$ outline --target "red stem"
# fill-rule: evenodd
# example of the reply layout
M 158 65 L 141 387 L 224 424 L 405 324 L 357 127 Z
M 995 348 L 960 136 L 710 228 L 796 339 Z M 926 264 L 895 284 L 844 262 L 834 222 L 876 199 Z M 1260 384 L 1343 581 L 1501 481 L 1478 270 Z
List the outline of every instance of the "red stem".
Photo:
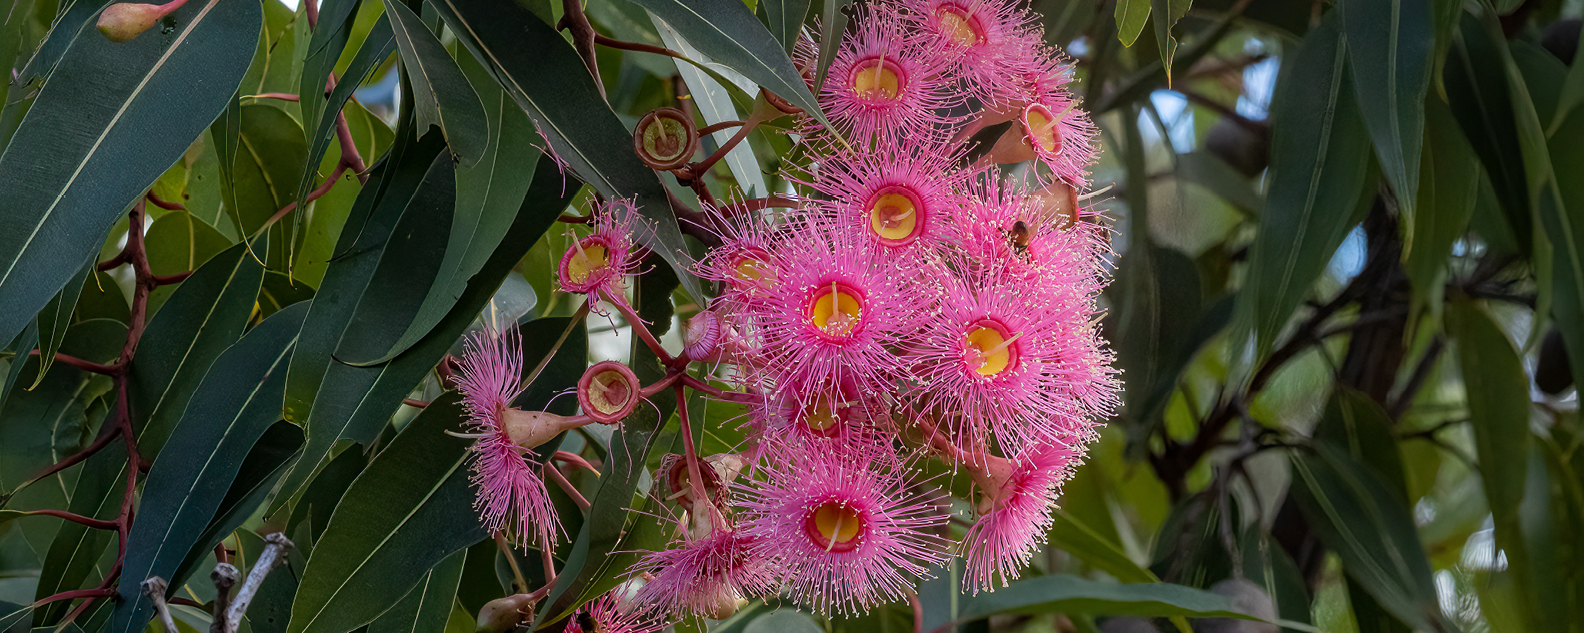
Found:
M 676 387 L 677 401 L 677 408 L 682 437 L 684 441 L 685 457 L 689 474 L 690 484 L 695 500 L 707 500 L 703 485 L 702 477 L 688 413 L 686 394 L 683 386 L 679 385 Z
M 688 176 L 688 180 L 699 180 L 717 162 L 723 158 L 738 144 L 747 137 L 750 132 L 757 127 L 757 122 L 753 125 L 743 125 L 730 139 L 702 161 L 689 165 L 686 169 Z
M 19 485 L 17 489 L 52 475 L 83 461 L 105 447 L 119 435 L 121 427 L 117 426 L 100 435 L 94 442 L 75 453 L 45 468 L 41 472 Z
M 761 210 L 769 207 L 801 209 L 801 201 L 781 196 L 770 196 L 765 198 L 758 198 L 727 205 L 721 208 L 722 214 L 728 216 L 745 212 Z
M 566 451 L 561 451 L 557 450 L 552 457 L 556 460 L 577 467 L 583 468 L 593 473 L 597 477 L 602 475 L 597 468 L 580 456 Z
M 404 398 L 402 403 L 408 406 L 416 408 L 425 408 L 431 403 L 427 402 L 408 398 Z
M 617 296 L 613 297 L 606 297 L 622 314 L 633 330 L 662 362 L 662 364 L 670 364 L 673 360 L 671 355 L 667 352 L 648 330 L 645 323 L 627 303 L 624 297 Z
M 624 50 L 651 53 L 681 59 L 687 59 L 682 54 L 666 48 L 642 43 L 613 39 L 595 32 L 593 36 L 593 44 Z
M 40 509 L 26 512 L 27 515 L 50 516 L 68 520 L 94 529 L 109 530 L 117 530 L 120 524 L 115 521 L 108 521 L 96 519 L 61 510 L 49 509 Z
M 111 376 L 115 375 L 120 369 L 116 366 L 97 363 L 74 357 L 57 351 L 54 355 L 55 361 L 92 373 Z M 31 354 L 36 356 L 40 354 L 41 350 L 36 349 L 31 351 Z
M 64 600 L 73 600 L 81 598 L 102 598 L 111 596 L 116 593 L 114 590 L 99 588 L 93 589 L 81 589 L 65 591 L 45 597 L 34 602 L 31 606 L 35 608 L 49 603 Z
M 146 194 L 146 199 L 154 205 L 167 210 L 186 210 L 186 207 L 182 204 L 166 201 L 161 198 L 151 189 Z
M 290 93 L 270 92 L 267 92 L 250 95 L 255 98 L 266 98 L 282 100 L 296 102 L 300 102 L 300 95 Z
M 728 401 L 750 403 L 758 401 L 758 397 L 752 394 L 723 390 L 693 377 L 684 374 L 680 378 L 683 384 L 690 388 L 704 392 L 718 399 Z
M 734 127 L 745 125 L 745 121 L 737 121 L 724 121 L 709 125 L 699 130 L 698 134 L 702 136 Z
M 590 510 L 591 504 L 552 463 L 548 463 L 544 465 L 544 470 L 555 483 L 586 513 Z

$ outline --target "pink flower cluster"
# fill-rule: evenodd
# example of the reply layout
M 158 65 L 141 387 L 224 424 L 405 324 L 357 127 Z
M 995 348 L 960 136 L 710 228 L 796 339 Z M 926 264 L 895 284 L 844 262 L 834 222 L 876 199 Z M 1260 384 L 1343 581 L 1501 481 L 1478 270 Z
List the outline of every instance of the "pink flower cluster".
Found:
M 675 519 L 677 538 L 667 549 L 644 554 L 622 601 L 609 594 L 580 615 L 582 629 L 648 631 L 670 616 L 728 617 L 750 598 L 787 595 L 824 613 L 855 613 L 904 596 L 954 554 L 965 558 L 964 583 L 988 591 L 1017 577 L 1044 539 L 1059 492 L 1116 403 L 1118 383 L 1097 324 L 1097 297 L 1107 282 L 1108 231 L 1081 204 L 1096 151 L 1095 130 L 1067 88 L 1072 69 L 1013 0 L 879 0 L 860 10 L 841 42 L 822 86 L 814 86 L 816 43 L 804 39 L 795 55 L 833 128 L 800 114 L 795 132 L 811 158 L 807 168 L 787 176 L 799 186 L 790 209 L 773 212 L 748 203 L 705 210 L 721 243 L 696 264 L 697 275 L 716 284 L 717 296 L 686 324 L 681 355 L 667 355 L 627 303 L 624 284 L 639 262 L 634 209 L 623 200 L 598 204 L 590 233 L 565 254 L 558 272 L 562 289 L 618 309 L 669 370 L 664 384 L 642 386 L 624 366 L 601 362 L 579 385 L 585 415 L 570 419 L 509 409 L 521 362 L 501 360 L 500 334 L 476 340 L 462 382 L 478 434 L 479 507 L 490 525 L 549 546 L 557 529 L 540 474 L 551 469 L 526 451 L 563 430 L 591 422 L 618 423 L 639 399 L 668 388 L 694 388 L 747 407 L 739 422 L 746 439 L 737 452 L 699 456 L 687 434 L 687 455 L 663 461 L 654 492 Z M 953 503 L 940 489 L 956 476 L 972 480 L 968 529 L 953 531 Z M 934 479 L 919 475 L 931 459 L 945 464 Z M 689 364 L 704 365 L 709 380 L 687 373 Z

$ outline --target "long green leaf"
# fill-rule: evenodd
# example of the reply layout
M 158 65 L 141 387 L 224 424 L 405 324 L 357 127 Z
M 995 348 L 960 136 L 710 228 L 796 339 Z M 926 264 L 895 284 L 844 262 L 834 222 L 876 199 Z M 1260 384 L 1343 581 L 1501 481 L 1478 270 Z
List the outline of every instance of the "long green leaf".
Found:
M 272 513 L 319 469 L 342 438 L 366 444 L 375 438 L 402 401 L 453 345 L 533 244 L 538 241 L 570 199 L 572 192 L 566 191 L 550 157 L 541 157 L 531 186 L 504 238 L 480 271 L 469 280 L 467 289 L 443 320 L 417 344 L 389 362 L 375 367 L 356 367 L 332 361 L 326 351 L 315 361 L 304 356 L 303 375 L 288 379 L 303 382 L 288 385 L 287 407 L 313 405 L 304 455 L 282 484 L 282 494 L 268 512 Z M 356 254 L 334 262 L 315 301 L 329 294 L 342 304 L 322 303 L 314 310 L 324 310 L 323 321 L 333 327 L 338 319 L 344 328 L 345 316 L 337 316 L 337 311 L 349 311 L 358 275 L 368 276 L 371 265 L 366 254 Z M 334 345 L 340 333 L 326 334 L 307 326 L 299 349 L 312 337 L 317 345 Z M 350 224 L 343 234 L 349 249 L 357 240 L 346 233 L 357 233 Z M 374 227 L 364 227 L 368 233 L 389 234 Z M 297 372 L 298 357 L 293 358 L 292 372 Z M 555 209 L 558 213 L 543 213 L 544 209 Z M 309 319 L 310 326 L 316 317 L 311 313 Z
M 81 588 L 97 568 L 101 558 L 114 536 L 108 531 L 92 529 L 74 522 L 62 522 L 43 559 L 34 599 L 41 599 L 62 591 Z M 83 463 L 67 511 L 102 520 L 113 520 L 120 511 L 121 493 L 124 489 L 123 477 L 127 461 L 124 443 L 114 442 Z M 34 627 L 51 626 L 70 609 L 68 604 L 50 603 L 34 611 Z
M 271 424 L 280 419 L 282 393 L 285 382 L 286 362 L 308 306 L 299 304 L 283 310 L 262 323 L 217 358 L 172 435 L 174 444 L 169 444 L 149 472 L 139 517 L 129 536 L 112 629 L 121 632 L 140 631 L 153 615 L 153 604 L 140 588 L 140 582 L 156 575 L 170 580 L 221 504 L 246 455 Z
M 1347 87 L 1346 54 L 1334 15 L 1308 34 L 1278 80 L 1272 111 L 1272 156 L 1266 205 L 1249 258 L 1248 277 L 1239 296 L 1241 319 L 1254 338 L 1256 363 L 1272 348 L 1276 336 L 1300 304 L 1365 205 L 1372 164 L 1367 134 Z
M 844 33 L 849 17 L 847 10 L 854 0 L 824 0 L 821 21 L 821 30 L 818 66 L 815 85 L 815 91 L 821 91 L 830 66 Z
M 402 600 L 368 626 L 368 633 L 415 633 L 444 630 L 454 604 L 466 557 L 466 550 L 461 550 L 451 555 L 427 572 L 424 576 Z
M 1056 510 L 1053 514 L 1054 521 L 1050 533 L 1051 540 L 1068 552 L 1125 583 L 1147 583 L 1160 581 L 1155 574 L 1132 560 L 1116 545 L 1100 535 L 1072 515 L 1062 510 Z
M 1482 163 L 1500 202 L 1503 214 L 1522 250 L 1528 253 L 1533 227 L 1531 201 L 1520 138 L 1506 71 L 1502 63 L 1504 42 L 1492 37 L 1478 17 L 1464 11 L 1458 33 L 1446 57 L 1443 78 L 1449 105 L 1471 147 Z
M 389 19 L 382 15 L 373 26 L 342 77 L 328 97 L 323 96 L 324 75 L 318 77 L 320 89 L 316 92 L 305 90 L 302 104 L 303 120 L 309 148 L 298 179 L 295 200 L 305 199 L 314 185 L 322 159 L 335 135 L 334 128 L 338 114 L 356 89 L 380 63 L 388 57 L 396 45 Z M 315 43 L 323 34 L 332 32 L 333 26 L 322 12 L 319 30 L 314 31 Z M 347 4 L 356 7 L 356 0 L 332 0 L 326 3 L 326 8 L 334 5 L 345 9 Z M 304 66 L 304 84 L 309 83 L 311 61 Z M 333 49 L 339 54 L 344 41 Z M 332 57 L 328 62 L 332 67 L 336 60 Z M 364 156 L 370 162 L 375 156 Z M 351 28 L 351 21 L 347 20 L 346 27 Z M 312 101 L 307 100 L 311 93 Z
M 224 107 L 248 66 L 253 50 L 234 44 L 255 41 L 262 18 L 258 3 L 211 0 L 187 4 L 171 15 L 177 25 L 171 34 L 151 33 L 127 43 L 115 44 L 102 37 L 79 38 L 64 55 L 0 159 L 0 185 L 7 193 L 7 212 L 0 215 L 0 340 L 11 340 L 77 272 L 81 263 L 99 248 L 106 227 L 186 150 L 193 140 Z
M 958 623 L 986 618 L 993 615 L 1042 613 L 1052 611 L 1101 615 L 1129 615 L 1151 617 L 1187 616 L 1192 617 L 1221 617 L 1247 619 L 1251 617 L 1236 611 L 1229 598 L 1185 586 L 1163 583 L 1121 583 L 1092 581 L 1065 573 L 1018 580 L 996 591 L 963 598 Z
M 213 552 L 214 548 L 241 526 L 269 497 L 275 484 L 303 445 L 304 437 L 302 429 L 281 419 L 269 427 L 246 456 L 212 519 L 192 547 L 171 582 L 180 583 L 188 579 Z
M 1430 310 L 1438 314 L 1442 303 L 1446 265 L 1454 244 L 1467 230 L 1479 197 L 1482 175 L 1478 160 L 1459 130 L 1447 104 L 1438 97 L 1432 96 L 1425 100 L 1426 122 L 1418 196 L 1419 212 L 1412 228 L 1414 249 L 1405 255 L 1404 268 L 1412 288 L 1415 315 Z
M 490 132 L 485 112 L 474 89 L 445 48 L 418 16 L 402 2 L 383 0 L 413 91 L 416 122 L 420 131 L 433 126 L 441 128 L 452 152 L 463 166 L 472 166 L 483 155 Z
M 640 231 L 640 238 L 677 271 L 687 292 L 696 299 L 706 296 L 690 272 L 686 248 L 666 193 L 655 174 L 645 166 L 632 151 L 630 133 L 608 107 L 590 105 L 604 102 L 577 54 L 560 34 L 519 3 L 494 0 L 439 0 L 432 5 L 473 54 L 488 66 L 496 79 L 529 115 L 553 152 L 565 166 L 607 198 L 631 198 L 653 225 Z
M 488 536 L 473 509 L 466 464 L 470 440 L 445 433 L 462 427 L 465 417 L 458 397 L 454 391 L 432 402 L 356 479 L 338 505 L 323 536 L 318 541 L 302 575 L 287 632 L 344 633 L 368 623 L 402 599 L 431 568 L 458 551 Z
M 748 118 L 751 112 L 739 113 L 726 86 L 690 63 L 679 60 L 673 60 L 700 114 L 708 125 Z M 750 144 L 741 143 L 731 150 L 724 159 L 745 199 L 767 195 L 763 172 Z M 668 48 L 708 64 L 708 58 L 697 50 L 667 23 L 651 13 L 650 17 L 658 33 Z M 749 93 L 755 92 L 752 83 L 727 68 L 721 75 Z M 736 132 L 729 129 L 716 132 L 712 135 L 718 145 L 724 145 Z
M 764 0 L 758 4 L 765 15 L 767 24 L 772 35 L 781 43 L 783 51 L 787 54 L 791 54 L 799 37 L 804 20 L 813 0 Z
M 30 389 L 38 387 L 54 362 L 55 355 L 63 341 L 67 330 L 72 321 L 71 317 L 84 282 L 91 272 L 96 262 L 90 260 L 56 295 L 36 317 L 39 336 L 37 345 L 38 355 L 38 370 Z
M 1293 493 L 1314 531 L 1326 545 L 1337 552 L 1349 577 L 1355 580 L 1391 614 L 1420 630 L 1453 630 L 1441 614 L 1429 565 L 1405 502 L 1389 491 L 1389 485 L 1367 466 L 1337 448 L 1323 444 L 1312 454 L 1297 454 L 1293 460 Z
M 490 136 L 480 159 L 474 166 L 457 168 L 456 202 L 443 261 L 439 265 L 434 282 L 405 331 L 384 355 L 369 362 L 384 362 L 406 350 L 431 331 L 465 292 L 468 281 L 485 263 L 503 238 L 532 182 L 540 154 L 532 144 L 536 135 L 528 118 L 493 80 L 486 69 L 469 54 L 459 59 L 460 67 L 485 100 Z M 343 358 L 355 362 L 363 359 Z
M 1416 216 L 1422 138 L 1425 118 L 1423 104 L 1433 62 L 1435 36 L 1429 0 L 1344 0 L 1340 5 L 1351 79 L 1357 101 L 1384 175 L 1393 188 L 1408 236 L 1412 237 Z M 1404 253 L 1412 253 L 1412 239 L 1404 244 Z
M 1452 302 L 1446 315 L 1448 332 L 1456 341 L 1479 461 L 1481 479 L 1495 523 L 1499 543 L 1520 537 L 1509 531 L 1516 529 L 1518 505 L 1523 500 L 1529 444 L 1529 383 L 1520 357 L 1498 325 L 1475 302 L 1462 300 Z
M 710 58 L 742 74 L 752 81 L 792 103 L 828 127 L 828 122 L 813 95 L 785 51 L 776 45 L 778 41 L 740 0 L 634 0 L 680 32 L 695 47 Z

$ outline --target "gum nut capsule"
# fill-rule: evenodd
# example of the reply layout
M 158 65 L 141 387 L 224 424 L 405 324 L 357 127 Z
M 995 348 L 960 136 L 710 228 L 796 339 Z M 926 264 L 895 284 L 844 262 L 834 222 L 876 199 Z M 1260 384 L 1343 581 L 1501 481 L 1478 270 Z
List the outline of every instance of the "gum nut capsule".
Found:
M 698 132 L 690 117 L 675 108 L 666 107 L 654 110 L 645 115 L 634 129 L 633 143 L 635 152 L 645 164 L 655 170 L 666 171 L 677 169 L 688 163 L 698 148 Z
M 633 371 L 617 361 L 604 361 L 591 366 L 579 381 L 577 395 L 584 414 L 595 421 L 608 424 L 617 422 L 628 416 L 634 409 L 640 397 L 639 392 L 641 387 Z

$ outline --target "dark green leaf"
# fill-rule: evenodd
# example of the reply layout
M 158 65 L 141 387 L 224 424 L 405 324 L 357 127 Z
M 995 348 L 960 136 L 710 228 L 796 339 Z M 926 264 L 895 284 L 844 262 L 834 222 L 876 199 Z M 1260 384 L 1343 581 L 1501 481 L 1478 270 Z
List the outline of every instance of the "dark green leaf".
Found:
M 212 259 L 181 284 L 162 310 L 153 317 L 145 330 L 129 372 L 129 394 L 132 407 L 142 421 L 138 429 L 139 451 L 146 459 L 156 457 L 217 357 L 240 338 L 251 314 L 262 282 L 263 268 L 247 251 L 247 245 L 239 244 Z
M 1173 60 L 1178 44 L 1170 29 L 1190 10 L 1192 0 L 1150 0 L 1151 11 L 1155 17 L 1154 21 L 1158 49 L 1163 67 L 1166 71 L 1168 86 L 1170 83 Z
M 435 566 L 452 554 L 488 537 L 472 506 L 467 460 L 470 440 L 445 433 L 461 428 L 465 416 L 455 391 L 432 402 L 355 480 L 337 507 L 323 536 L 318 540 L 301 579 L 288 632 L 345 633 L 372 621 L 403 598 Z
M 1051 542 L 1097 569 L 1101 570 L 1126 583 L 1147 583 L 1160 581 L 1155 574 L 1135 563 L 1116 545 L 1100 535 L 1066 511 L 1056 510 L 1053 514 L 1054 521 L 1050 533 Z
M 1506 44 L 1490 35 L 1478 17 L 1464 11 L 1459 32 L 1446 58 L 1443 80 L 1451 110 L 1475 154 L 1484 166 L 1513 234 L 1524 251 L 1528 251 L 1532 233 L 1530 196 L 1516 116 L 1511 98 L 1507 74 L 1502 62 Z
M 38 340 L 37 344 L 38 354 L 37 373 L 29 389 L 37 388 L 44 378 L 54 361 L 55 355 L 63 341 L 67 330 L 72 322 L 71 316 L 84 282 L 93 269 L 95 262 L 90 260 L 56 295 L 37 316 Z
M 0 410 L 3 410 L 5 403 L 23 372 L 23 368 L 27 365 L 30 359 L 29 352 L 37 347 L 39 331 L 36 319 L 29 322 L 23 331 L 15 336 L 5 350 L 9 355 L 0 360 L 4 378 L 0 382 Z
M 174 211 L 161 216 L 150 227 L 145 237 L 145 242 L 151 270 L 154 274 L 165 276 L 195 271 L 210 259 L 224 251 L 232 245 L 232 241 L 211 226 L 184 211 Z M 177 288 L 170 286 L 160 286 L 150 293 L 148 308 L 150 313 L 156 314 Z
M 44 40 L 13 81 L 13 86 L 25 86 L 49 76 L 85 25 L 93 21 L 103 7 L 109 4 L 111 0 L 67 0 L 66 4 L 59 13 Z M 8 99 L 7 103 L 20 100 L 23 93 L 14 93 L 18 96 Z M 94 37 L 93 30 L 88 30 L 88 36 Z
M 1407 487 L 1397 443 L 1392 433 L 1392 420 L 1383 408 L 1366 394 L 1339 384 L 1333 393 L 1314 432 L 1314 439 L 1352 457 L 1368 467 L 1380 480 L 1388 483 L 1387 489 L 1396 499 L 1399 504 L 1407 504 Z
M 683 286 L 694 299 L 706 296 L 689 270 L 686 248 L 665 191 L 656 176 L 632 152 L 631 135 L 609 108 L 593 105 L 604 102 L 577 54 L 557 32 L 527 9 L 515 3 L 482 0 L 443 0 L 434 4 L 448 25 L 480 61 L 486 60 L 497 81 L 531 118 L 553 151 L 575 174 L 608 198 L 632 198 L 653 226 L 639 232 L 651 249 L 661 255 L 683 279 Z
M 418 16 L 402 2 L 384 0 L 384 5 L 412 88 L 417 126 L 421 134 L 432 125 L 441 129 L 452 152 L 463 166 L 473 166 L 486 151 L 485 143 L 491 134 L 484 109 L 474 89 L 445 48 Z
M 1481 478 L 1495 523 L 1499 543 L 1518 536 L 1507 531 L 1516 528 L 1518 505 L 1524 496 L 1527 458 L 1529 454 L 1529 384 L 1521 359 L 1499 326 L 1475 302 L 1452 301 L 1446 315 L 1448 332 L 1456 341 L 1480 467 Z
M 1299 454 L 1293 458 L 1293 493 L 1314 531 L 1324 544 L 1337 552 L 1349 577 L 1355 580 L 1392 615 L 1421 630 L 1448 630 L 1439 608 L 1430 569 L 1407 506 L 1370 467 L 1332 446 L 1321 444 L 1314 454 Z
M 1478 161 L 1456 124 L 1447 105 L 1438 96 L 1425 99 L 1426 122 L 1418 198 L 1419 212 L 1412 228 L 1414 249 L 1407 254 L 1404 264 L 1414 295 L 1415 313 L 1426 309 L 1439 310 L 1444 288 L 1445 266 L 1454 244 L 1466 231 L 1478 199 L 1482 175 Z
M 375 367 L 356 367 L 331 361 L 326 352 L 319 359 L 320 366 L 305 365 L 304 372 L 312 374 L 296 387 L 288 383 L 288 412 L 297 405 L 301 414 L 308 415 L 307 404 L 313 406 L 304 455 L 282 485 L 282 499 L 290 496 L 319 469 L 339 440 L 346 439 L 365 444 L 373 440 L 406 395 L 431 370 L 474 319 L 529 248 L 554 223 L 558 213 L 537 213 L 533 210 L 564 208 L 570 197 L 549 157 L 541 157 L 533 182 L 502 242 L 479 272 L 469 282 L 467 290 L 439 325 L 416 345 L 388 363 Z M 326 326 L 344 327 L 349 304 L 360 290 L 354 283 L 361 274 L 365 280 L 372 266 L 368 254 L 360 253 L 335 261 L 315 301 L 335 287 L 333 303 L 320 304 Z M 316 345 L 334 345 L 340 331 L 325 334 L 306 327 L 304 340 L 299 342 L 299 350 L 310 336 L 316 338 Z M 342 234 L 348 248 L 355 244 L 359 230 L 351 225 Z M 389 234 L 386 228 L 368 227 L 363 232 Z M 297 372 L 298 357 L 294 357 L 292 371 Z M 369 190 L 377 185 L 371 177 Z
M 518 208 L 533 179 L 540 152 L 531 145 L 536 136 L 530 121 L 471 55 L 465 55 L 459 60 L 464 73 L 484 98 L 490 133 L 481 158 L 475 165 L 457 169 L 456 203 L 447 244 L 433 284 L 406 330 L 385 355 L 372 362 L 382 362 L 402 352 L 426 335 L 446 314 L 465 291 L 468 281 L 485 263 L 516 216 Z
M 1552 142 L 1547 145 L 1550 174 L 1539 200 L 1539 214 L 1554 251 L 1551 312 L 1556 326 L 1564 338 L 1575 381 L 1584 376 L 1584 183 L 1578 176 L 1584 168 L 1584 144 L 1577 141 L 1584 136 L 1584 111 L 1575 110 L 1559 129 Z
M 216 513 L 248 452 L 271 424 L 280 419 L 287 356 L 301 326 L 307 306 L 300 304 L 282 311 L 259 325 L 216 359 L 172 434 L 173 441 L 152 466 L 144 490 L 144 500 L 129 538 L 112 629 L 125 632 L 141 630 L 152 616 L 153 606 L 138 584 L 154 575 L 170 579 Z
M 354 91 L 380 63 L 384 61 L 396 47 L 394 36 L 388 18 L 382 16 L 373 26 L 342 77 L 328 97 L 324 97 L 323 86 L 330 67 L 326 65 L 317 80 L 319 88 L 310 101 L 307 86 L 310 72 L 317 60 L 311 57 L 304 67 L 304 88 L 302 106 L 309 150 L 297 180 L 296 200 L 305 199 L 314 185 L 321 160 L 335 135 L 334 128 L 337 116 Z M 317 44 L 321 35 L 334 32 L 333 23 L 326 21 L 326 15 L 322 11 L 319 29 L 314 32 L 314 40 Z M 326 3 L 326 11 L 331 5 L 347 11 L 357 6 L 357 0 L 337 0 Z M 344 38 L 340 44 L 331 44 L 337 56 L 345 43 Z M 331 55 L 328 61 L 321 60 L 317 62 L 334 66 L 335 56 Z M 376 155 L 363 154 L 364 161 L 372 161 Z M 346 28 L 350 29 L 352 21 L 346 20 Z
M 245 235 L 251 235 L 262 227 L 269 218 L 296 199 L 291 188 L 291 179 L 308 152 L 300 125 L 285 111 L 270 105 L 258 104 L 241 106 L 238 110 L 234 152 L 222 152 L 221 174 L 222 196 L 227 210 Z M 273 245 L 278 251 L 284 244 L 278 238 Z M 221 122 L 217 122 L 215 132 L 220 133 Z M 230 162 L 223 157 L 230 153 Z
M 1435 36 L 1429 0 L 1344 0 L 1340 5 L 1351 79 L 1360 112 L 1373 142 L 1382 172 L 1395 193 L 1403 223 L 1412 237 L 1419 189 L 1421 149 L 1425 119 L 1423 104 L 1433 62 Z M 1414 245 L 1410 240 L 1403 249 L 1410 254 Z
M 961 598 L 962 606 L 958 621 L 965 622 L 1002 614 L 1027 614 L 1053 611 L 1102 615 L 1130 615 L 1150 617 L 1179 616 L 1249 618 L 1235 610 L 1230 600 L 1222 596 L 1184 586 L 1164 583 L 1141 583 L 1127 584 L 1093 581 L 1066 574 L 1055 574 L 1016 581 L 998 591 Z
M 820 21 L 821 27 L 818 67 L 815 85 L 815 91 L 821 90 L 830 66 L 845 31 L 849 17 L 847 10 L 854 0 L 824 0 L 822 17 Z
M 302 429 L 284 420 L 272 424 L 259 439 L 243 461 L 237 473 L 208 526 L 197 540 L 174 576 L 175 582 L 183 582 L 211 555 L 215 547 L 248 519 L 268 498 L 274 486 L 291 460 L 302 447 L 304 439 Z
M 1264 359 L 1287 320 L 1308 293 L 1309 286 L 1321 273 L 1373 192 L 1369 185 L 1372 164 L 1367 133 L 1352 100 L 1345 72 L 1345 50 L 1334 15 L 1308 34 L 1278 80 L 1271 116 L 1273 132 L 1269 189 L 1258 232 L 1249 254 L 1248 278 L 1239 296 L 1241 319 L 1254 338 L 1256 363 Z
M 764 0 L 758 5 L 765 15 L 770 32 L 781 44 L 784 52 L 789 55 L 793 51 L 812 0 Z
M 444 630 L 454 604 L 466 557 L 466 550 L 458 550 L 424 575 L 423 579 L 398 603 L 369 625 L 367 633 L 413 633 Z
M 388 353 L 408 329 L 420 310 L 445 258 L 457 193 L 456 166 L 447 152 L 434 155 L 427 171 L 410 197 L 403 201 L 405 208 L 390 237 L 380 248 L 379 261 L 362 292 L 334 354 L 335 361 L 362 366 L 376 364 L 393 355 Z
M 713 60 L 737 71 L 749 79 L 812 115 L 824 125 L 829 125 L 815 99 L 785 51 L 776 46 L 777 41 L 753 13 L 738 0 L 634 0 L 680 32 L 695 47 Z
M 109 569 L 96 569 L 102 556 L 115 537 L 108 531 L 92 529 L 74 522 L 62 522 L 45 555 L 41 568 L 35 600 L 63 591 L 81 588 L 91 576 L 96 579 Z M 103 520 L 112 520 L 119 513 L 127 460 L 124 442 L 113 442 L 104 449 L 83 462 L 67 511 Z M 58 602 L 46 605 L 35 611 L 33 624 L 37 627 L 52 625 L 69 610 L 70 605 Z
M 176 27 L 170 34 L 153 32 L 121 45 L 100 37 L 79 38 L 61 60 L 0 160 L 0 185 L 8 194 L 7 212 L 0 215 L 0 340 L 10 340 L 66 284 L 101 243 L 103 231 L 175 161 L 229 100 L 251 57 L 251 47 L 236 47 L 236 41 L 254 42 L 261 20 L 258 3 L 209 1 L 189 3 L 172 14 Z

